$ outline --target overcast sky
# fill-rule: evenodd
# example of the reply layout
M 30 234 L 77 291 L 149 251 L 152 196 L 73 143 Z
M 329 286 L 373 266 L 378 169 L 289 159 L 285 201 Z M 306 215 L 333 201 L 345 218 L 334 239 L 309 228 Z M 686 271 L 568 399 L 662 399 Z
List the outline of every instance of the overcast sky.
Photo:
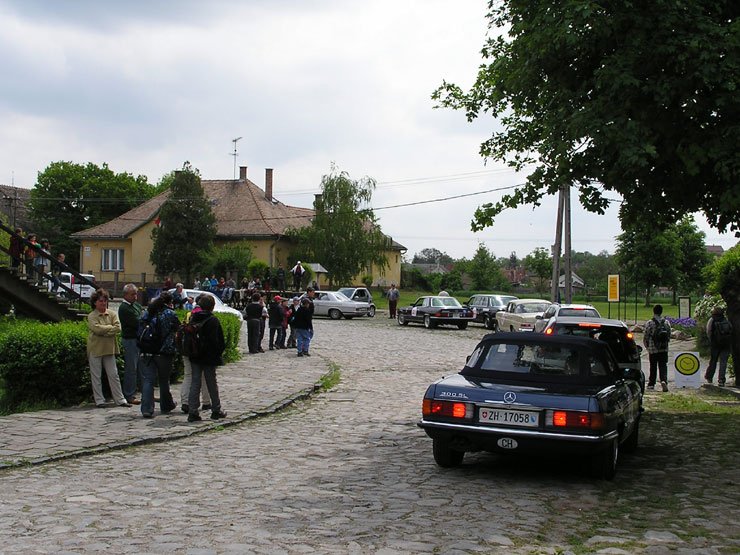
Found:
M 471 257 L 481 241 L 497 256 L 507 256 L 514 250 L 521 258 L 537 247 L 549 248 L 554 236 L 556 199 L 550 198 L 539 208 L 523 207 L 500 216 L 493 227 L 477 233 L 470 232 L 470 221 L 477 205 L 498 200 L 503 192 L 493 190 L 522 183 L 525 178 L 494 162 L 484 163 L 477 151 L 496 123 L 489 118 L 469 124 L 462 113 L 433 108 L 432 93 L 444 79 L 466 87 L 473 83 L 486 31 L 486 0 L 208 0 L 63 0 L 0 0 L 0 122 L 0 183 L 32 188 L 38 173 L 54 161 L 108 163 L 113 171 L 146 175 L 152 184 L 188 159 L 206 180 L 233 178 L 235 137 L 238 165 L 247 165 L 250 179 L 263 188 L 265 167 L 274 168 L 274 196 L 286 204 L 309 207 L 332 163 L 355 178 L 372 177 L 379 183 L 372 202 L 384 232 L 408 248 L 409 255 L 431 246 L 456 257 Z M 614 237 L 620 233 L 616 204 L 604 217 L 587 213 L 573 200 L 573 248 L 578 251 L 614 252 Z M 721 236 L 700 218 L 696 221 L 707 234 L 707 244 L 735 245 L 732 235 Z

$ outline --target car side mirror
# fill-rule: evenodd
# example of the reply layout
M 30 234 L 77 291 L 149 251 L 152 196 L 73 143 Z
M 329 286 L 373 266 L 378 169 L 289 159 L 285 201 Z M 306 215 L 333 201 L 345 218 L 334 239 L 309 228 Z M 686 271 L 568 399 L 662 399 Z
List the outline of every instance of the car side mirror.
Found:
M 622 372 L 624 379 L 627 379 L 639 382 L 641 377 L 641 371 L 637 369 L 633 368 L 623 368 Z

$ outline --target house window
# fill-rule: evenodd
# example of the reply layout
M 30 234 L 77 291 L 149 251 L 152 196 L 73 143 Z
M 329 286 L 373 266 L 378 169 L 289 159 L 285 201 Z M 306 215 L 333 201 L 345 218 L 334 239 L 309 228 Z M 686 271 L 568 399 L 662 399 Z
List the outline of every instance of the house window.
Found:
M 124 249 L 102 249 L 102 271 L 122 271 L 124 268 Z

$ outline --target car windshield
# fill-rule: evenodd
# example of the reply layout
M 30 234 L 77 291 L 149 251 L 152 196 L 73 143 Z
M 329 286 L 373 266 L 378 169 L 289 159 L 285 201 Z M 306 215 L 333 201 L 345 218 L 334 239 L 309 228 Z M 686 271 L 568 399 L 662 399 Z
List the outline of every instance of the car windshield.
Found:
M 565 377 L 573 377 L 583 375 L 590 377 L 603 377 L 608 374 L 604 364 L 587 351 L 575 346 L 549 345 L 529 345 L 500 343 L 491 345 L 480 345 L 470 358 L 466 366 L 471 368 L 476 367 L 476 375 L 487 375 L 491 377 L 503 377 L 508 374 L 526 375 L 540 378 L 544 376 Z
M 558 312 L 558 316 L 569 317 L 577 317 L 596 318 L 600 318 L 600 314 L 594 309 L 582 309 L 567 307 L 562 307 Z
M 334 294 L 337 300 L 344 301 L 350 301 L 351 299 L 344 293 L 340 290 Z
M 508 304 L 510 302 L 517 299 L 517 297 L 511 296 L 500 296 L 498 297 L 497 297 L 499 305 L 504 306 Z
M 222 300 L 212 293 L 199 290 L 183 290 L 184 295 L 192 298 L 195 300 L 201 295 L 208 295 L 214 298 L 216 306 L 223 306 L 224 304 Z M 173 292 L 176 290 L 172 289 L 171 291 Z
M 460 303 L 458 302 L 456 298 L 452 297 L 433 297 L 432 300 L 432 307 L 461 307 Z
M 354 293 L 355 289 L 353 288 L 341 288 L 337 291 L 341 294 L 351 299 L 351 295 Z

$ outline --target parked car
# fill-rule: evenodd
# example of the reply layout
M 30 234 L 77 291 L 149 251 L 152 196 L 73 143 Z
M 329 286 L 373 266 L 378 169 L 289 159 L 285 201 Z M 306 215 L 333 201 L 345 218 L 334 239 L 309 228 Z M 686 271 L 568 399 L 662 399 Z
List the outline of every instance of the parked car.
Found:
M 496 313 L 496 318 L 498 330 L 505 331 L 532 331 L 537 317 L 542 315 L 551 303 L 548 301 L 540 299 L 518 299 L 509 302 L 505 309 Z
M 455 325 L 460 329 L 466 329 L 469 322 L 473 321 L 474 317 L 472 309 L 462 306 L 456 298 L 447 296 L 424 296 L 418 298 L 413 305 L 399 308 L 397 312 L 397 320 L 399 325 L 407 325 L 411 322 L 423 323 L 426 328 L 431 329 L 443 324 Z
M 505 309 L 509 302 L 519 298 L 515 296 L 492 294 L 477 294 L 470 297 L 466 304 L 474 311 L 475 318 L 473 322 L 482 324 L 489 330 L 497 330 L 496 316 L 496 312 Z
M 69 272 L 61 272 L 59 278 L 60 284 L 70 289 L 79 295 L 82 300 L 88 301 L 96 288 L 75 278 L 73 274 Z M 70 294 L 67 290 L 60 286 L 57 290 L 57 296 L 65 298 L 70 296 Z M 91 274 L 79 274 L 91 282 L 95 283 L 95 276 Z M 53 284 L 50 279 L 47 283 L 48 290 L 51 291 L 53 287 Z
M 568 304 L 552 303 L 541 316 L 537 316 L 534 325 L 534 332 L 543 332 L 550 318 L 561 316 L 571 316 L 581 318 L 600 318 L 601 316 L 597 309 L 591 305 L 583 304 Z
M 366 316 L 369 308 L 367 303 L 353 301 L 343 294 L 339 292 L 323 291 L 316 291 L 314 299 L 314 316 L 327 316 L 333 320 L 337 320 L 341 318 L 350 319 L 358 317 Z
M 366 287 L 345 287 L 337 290 L 351 300 L 368 304 L 368 308 L 367 317 L 374 317 L 376 312 L 376 307 L 373 301 L 372 295 Z
M 616 471 L 620 449 L 631 451 L 637 448 L 643 397 L 636 369 L 620 367 L 607 343 L 585 337 L 566 335 L 529 334 L 504 332 L 485 336 L 475 349 L 460 373 L 440 379 L 428 387 L 423 399 L 421 420 L 418 424 L 433 440 L 433 457 L 442 468 L 461 465 L 466 452 L 483 451 L 544 457 L 547 453 L 579 457 L 588 456 L 595 476 L 612 480 Z
M 238 317 L 241 322 L 243 319 L 243 314 L 238 310 L 224 303 L 218 296 L 211 292 L 195 289 L 183 289 L 183 293 L 188 297 L 191 297 L 194 301 L 199 296 L 203 294 L 214 297 L 215 305 L 213 312 L 227 313 Z M 175 292 L 175 288 L 169 289 L 170 294 Z M 150 301 L 154 299 L 150 299 Z
M 625 323 L 616 319 L 572 317 L 568 316 L 558 316 L 550 319 L 544 331 L 546 335 L 568 335 L 588 337 L 606 342 L 610 347 L 617 361 L 621 367 L 628 367 L 640 371 L 640 378 L 641 390 L 644 391 L 645 378 L 641 368 L 641 357 L 642 347 L 635 342 L 633 334 Z

